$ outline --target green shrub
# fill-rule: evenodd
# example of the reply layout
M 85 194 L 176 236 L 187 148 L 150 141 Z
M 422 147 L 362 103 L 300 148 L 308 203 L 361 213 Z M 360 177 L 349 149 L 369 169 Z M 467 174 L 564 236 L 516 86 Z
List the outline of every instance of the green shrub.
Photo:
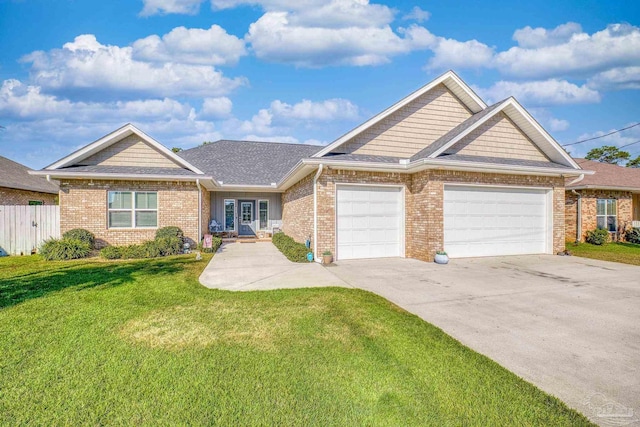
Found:
M 198 246 L 198 250 L 199 250 L 204 253 L 214 253 L 219 249 L 222 244 L 222 239 L 221 237 L 213 236 L 212 239 L 212 248 L 204 248 L 203 246 L 203 242 L 201 242 Z
M 107 246 L 100 251 L 100 256 L 106 259 L 118 259 L 122 258 L 122 254 L 121 247 L 113 246 Z
M 88 244 L 92 250 L 94 248 L 94 244 L 95 238 L 94 234 L 89 231 L 85 229 L 77 228 L 78 229 L 73 229 L 66 232 L 62 235 L 63 239 L 75 240 L 79 240 Z
M 173 226 L 170 226 L 161 228 L 156 231 L 155 239 L 174 237 L 178 237 L 182 241 L 184 237 L 184 233 L 179 227 Z
M 629 229 L 625 234 L 625 240 L 631 243 L 640 244 L 640 228 L 636 228 Z
M 289 236 L 283 233 L 276 233 L 272 239 L 273 244 L 291 261 L 296 262 L 308 262 L 307 255 L 310 251 L 305 244 L 299 243 Z
M 74 239 L 64 239 L 52 239 L 44 242 L 40 249 L 40 255 L 47 260 L 68 260 L 88 257 L 91 252 L 91 248 L 89 244 L 80 240 Z
M 164 256 L 181 254 L 183 249 L 183 242 L 182 238 L 175 236 L 171 236 L 165 237 L 156 238 L 155 243 L 159 252 L 159 256 Z
M 586 242 L 595 245 L 602 245 L 608 241 L 610 236 L 608 231 L 604 229 L 597 229 L 591 230 L 586 232 Z

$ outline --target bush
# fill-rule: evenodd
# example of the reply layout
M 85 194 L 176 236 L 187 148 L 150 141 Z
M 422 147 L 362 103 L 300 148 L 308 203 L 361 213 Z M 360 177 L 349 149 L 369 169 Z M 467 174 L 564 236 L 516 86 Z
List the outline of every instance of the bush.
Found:
M 85 258 L 91 253 L 91 248 L 89 244 L 83 241 L 76 239 L 52 239 L 44 242 L 40 249 L 40 255 L 46 260 L 67 260 Z
M 608 231 L 604 229 L 594 229 L 596 230 L 586 231 L 586 242 L 595 245 L 602 245 L 608 241 L 610 236 Z
M 100 251 L 100 256 L 106 259 L 118 259 L 122 258 L 122 254 L 121 247 L 111 246 L 107 246 Z
M 182 243 L 184 235 L 183 231 L 179 227 L 173 226 L 170 226 L 161 228 L 156 231 L 155 239 L 174 237 L 178 237 Z
M 625 240 L 631 243 L 640 244 L 640 228 L 632 228 L 625 233 Z
M 157 238 L 153 241 L 156 245 L 159 252 L 159 256 L 164 256 L 181 254 L 183 249 L 183 242 L 182 238 L 175 236 L 171 236 L 169 237 L 163 237 Z
M 77 228 L 78 229 L 73 229 L 66 232 L 62 235 L 62 239 L 77 240 L 87 243 L 92 250 L 94 247 L 95 235 L 85 229 Z
M 212 239 L 212 248 L 204 248 L 203 246 L 203 242 L 201 242 L 198 246 L 198 250 L 199 250 L 204 253 L 214 253 L 219 249 L 222 244 L 222 239 L 221 237 L 213 236 Z
M 308 262 L 307 255 L 310 251 L 305 244 L 299 243 L 289 236 L 283 233 L 276 233 L 272 239 L 273 244 L 291 261 L 300 263 L 304 262 Z

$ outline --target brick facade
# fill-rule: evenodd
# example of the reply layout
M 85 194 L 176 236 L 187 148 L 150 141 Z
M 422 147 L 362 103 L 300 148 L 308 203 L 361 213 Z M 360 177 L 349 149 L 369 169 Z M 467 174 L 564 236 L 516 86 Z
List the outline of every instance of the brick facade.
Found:
M 633 196 L 631 192 L 611 190 L 595 190 L 586 189 L 575 191 L 581 194 L 581 232 L 580 241 L 584 241 L 586 232 L 597 228 L 597 199 L 617 199 L 617 218 L 619 230 L 623 231 L 631 227 L 631 223 L 633 219 Z M 577 218 L 578 196 L 567 190 L 565 198 L 565 208 L 566 224 L 565 231 L 567 241 L 573 241 L 577 240 Z
M 98 247 L 109 245 L 127 245 L 153 239 L 155 235 L 156 229 L 109 229 L 107 225 L 107 191 L 158 191 L 158 228 L 166 226 L 177 226 L 181 228 L 187 238 L 193 243 L 199 241 L 198 230 L 198 190 L 195 183 L 191 182 L 116 181 L 97 180 L 62 180 L 60 187 L 60 227 L 62 233 L 75 228 L 84 228 L 95 234 Z M 203 214 L 206 214 L 206 206 L 211 205 L 203 202 Z M 205 215 L 202 221 L 208 220 L 209 215 Z
M 58 195 L 54 194 L 38 192 L 2 187 L 0 187 L 0 205 L 28 205 L 30 201 L 41 201 L 46 205 L 55 205 L 57 202 Z
M 283 232 L 299 242 L 305 242 L 310 235 L 313 239 L 314 232 L 313 228 L 314 224 L 313 191 L 313 182 L 314 174 L 312 173 L 301 180 L 282 194 L 282 214 Z
M 553 253 L 564 250 L 565 244 L 565 193 L 563 178 L 536 176 L 493 174 L 450 171 L 424 171 L 413 174 L 385 173 L 339 170 L 329 168 L 324 170 L 318 181 L 317 192 L 318 214 L 318 252 L 329 250 L 336 253 L 336 184 L 376 184 L 397 185 L 404 188 L 405 206 L 405 256 L 426 261 L 432 261 L 436 251 L 443 249 L 444 235 L 444 224 L 443 209 L 444 187 L 445 183 L 460 183 L 553 188 Z M 285 232 L 301 242 L 313 231 L 313 174 L 283 194 L 283 219 Z

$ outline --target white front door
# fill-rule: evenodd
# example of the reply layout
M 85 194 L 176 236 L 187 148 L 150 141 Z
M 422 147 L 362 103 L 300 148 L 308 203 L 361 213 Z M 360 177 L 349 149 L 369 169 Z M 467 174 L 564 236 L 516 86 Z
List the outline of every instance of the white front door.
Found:
M 339 185 L 337 189 L 337 203 L 336 207 L 337 225 L 337 251 L 336 258 L 342 260 L 346 259 L 392 257 L 404 256 L 404 211 L 402 191 L 400 187 L 355 186 Z M 321 251 L 331 248 L 317 248 Z
M 548 190 L 535 189 L 451 186 L 445 186 L 444 195 L 444 249 L 450 257 L 473 257 L 546 253 L 550 251 L 551 222 L 548 198 Z

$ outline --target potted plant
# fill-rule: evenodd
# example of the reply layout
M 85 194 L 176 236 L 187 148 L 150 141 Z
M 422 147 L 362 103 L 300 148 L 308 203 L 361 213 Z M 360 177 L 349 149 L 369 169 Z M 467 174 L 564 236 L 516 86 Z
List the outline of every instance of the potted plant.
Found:
M 434 261 L 439 264 L 446 264 L 450 261 L 449 260 L 447 253 L 444 251 L 437 251 L 435 256 Z
M 331 264 L 332 262 L 332 255 L 331 251 L 325 250 L 322 255 L 323 259 L 323 264 L 326 265 Z

